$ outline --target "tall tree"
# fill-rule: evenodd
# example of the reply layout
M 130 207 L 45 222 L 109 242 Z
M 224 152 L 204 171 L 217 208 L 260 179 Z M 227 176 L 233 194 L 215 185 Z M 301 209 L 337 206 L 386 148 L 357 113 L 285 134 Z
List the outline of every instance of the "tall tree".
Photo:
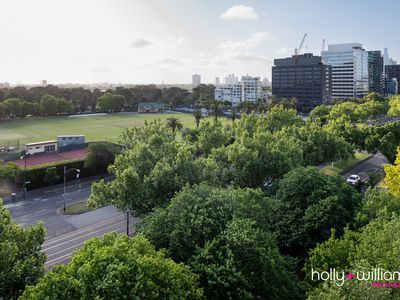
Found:
M 400 196 L 400 147 L 398 147 L 397 152 L 397 156 L 396 160 L 393 165 L 385 165 L 385 169 L 386 175 L 384 182 L 384 184 L 393 195 Z
M 181 131 L 183 127 L 183 125 L 180 121 L 180 120 L 174 117 L 169 117 L 171 118 L 167 118 L 166 123 L 168 127 L 172 129 L 173 133 L 177 132 L 176 131 L 176 130 Z
M 18 225 L 13 223 L 9 211 L 4 207 L 1 198 L 0 201 L 0 290 L 0 295 L 6 299 L 16 299 L 21 295 L 24 290 L 26 285 L 34 284 L 45 274 L 44 264 L 46 257 L 41 251 L 41 247 L 44 241 L 45 229 L 42 224 L 22 228 Z
M 199 128 L 201 117 L 202 119 L 202 114 L 201 110 L 197 108 L 197 109 L 194 110 L 193 115 L 195 119 L 196 127 L 197 128 Z
M 102 239 L 94 238 L 86 242 L 73 256 L 71 261 L 65 266 L 60 266 L 47 273 L 36 285 L 28 287 L 20 299 L 147 299 L 203 299 L 203 292 L 198 286 L 197 277 L 185 266 L 165 257 L 165 252 L 157 251 L 143 236 L 138 236 L 131 239 L 123 235 L 118 236 L 114 233 L 105 234 Z

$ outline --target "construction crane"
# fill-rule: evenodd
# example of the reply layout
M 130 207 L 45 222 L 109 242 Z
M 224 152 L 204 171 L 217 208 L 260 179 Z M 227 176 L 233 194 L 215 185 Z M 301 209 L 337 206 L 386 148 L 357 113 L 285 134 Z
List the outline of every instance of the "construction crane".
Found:
M 295 49 L 294 57 L 295 59 L 296 65 L 298 62 L 298 56 L 300 53 L 305 40 L 307 35 L 307 33 L 305 33 L 301 42 L 298 48 Z

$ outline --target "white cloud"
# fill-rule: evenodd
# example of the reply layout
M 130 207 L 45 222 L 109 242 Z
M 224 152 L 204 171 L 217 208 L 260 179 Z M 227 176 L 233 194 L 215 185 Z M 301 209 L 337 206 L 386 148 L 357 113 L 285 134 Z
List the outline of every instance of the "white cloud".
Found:
M 132 47 L 137 48 L 144 48 L 150 46 L 151 46 L 154 44 L 148 40 L 142 38 L 138 38 L 134 40 L 131 44 Z
M 258 15 L 253 7 L 242 5 L 236 5 L 231 7 L 222 14 L 221 17 L 222 19 L 227 20 L 241 19 L 242 20 L 254 19 L 258 19 L 259 15 Z
M 281 47 L 283 48 L 278 49 L 275 51 L 274 52 L 275 54 L 280 55 L 289 55 L 295 50 L 284 47 Z
M 268 32 L 257 32 L 252 34 L 251 35 L 248 39 L 247 39 L 243 41 L 227 41 L 223 42 L 218 46 L 222 49 L 229 51 L 241 51 L 245 50 L 246 51 L 254 49 L 262 40 L 266 39 L 270 39 L 270 40 L 274 38 L 272 34 Z

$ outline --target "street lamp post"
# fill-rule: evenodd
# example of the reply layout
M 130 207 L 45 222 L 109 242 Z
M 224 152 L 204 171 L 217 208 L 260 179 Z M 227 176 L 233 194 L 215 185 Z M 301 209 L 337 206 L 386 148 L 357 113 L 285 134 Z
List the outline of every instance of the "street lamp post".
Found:
M 24 169 L 23 186 L 23 197 L 24 201 L 26 197 L 26 184 L 31 182 L 27 182 L 26 179 L 27 160 L 27 157 L 31 155 L 30 154 L 26 152 L 24 152 L 22 156 L 20 158 L 21 160 L 24 159 Z
M 64 203 L 63 208 L 64 214 L 66 210 L 66 180 L 68 172 L 72 171 L 76 171 L 77 173 L 76 178 L 78 179 L 80 175 L 80 169 L 74 168 L 70 168 L 72 169 L 67 170 L 67 166 L 65 164 L 64 167 L 64 190 L 63 197 Z

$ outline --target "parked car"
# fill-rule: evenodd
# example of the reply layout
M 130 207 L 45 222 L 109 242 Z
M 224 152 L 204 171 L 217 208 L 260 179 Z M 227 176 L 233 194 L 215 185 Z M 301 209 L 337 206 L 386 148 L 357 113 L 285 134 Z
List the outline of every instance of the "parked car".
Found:
M 355 185 L 361 180 L 359 175 L 356 175 L 354 174 L 350 176 L 347 179 L 347 183 L 352 184 L 350 185 Z

